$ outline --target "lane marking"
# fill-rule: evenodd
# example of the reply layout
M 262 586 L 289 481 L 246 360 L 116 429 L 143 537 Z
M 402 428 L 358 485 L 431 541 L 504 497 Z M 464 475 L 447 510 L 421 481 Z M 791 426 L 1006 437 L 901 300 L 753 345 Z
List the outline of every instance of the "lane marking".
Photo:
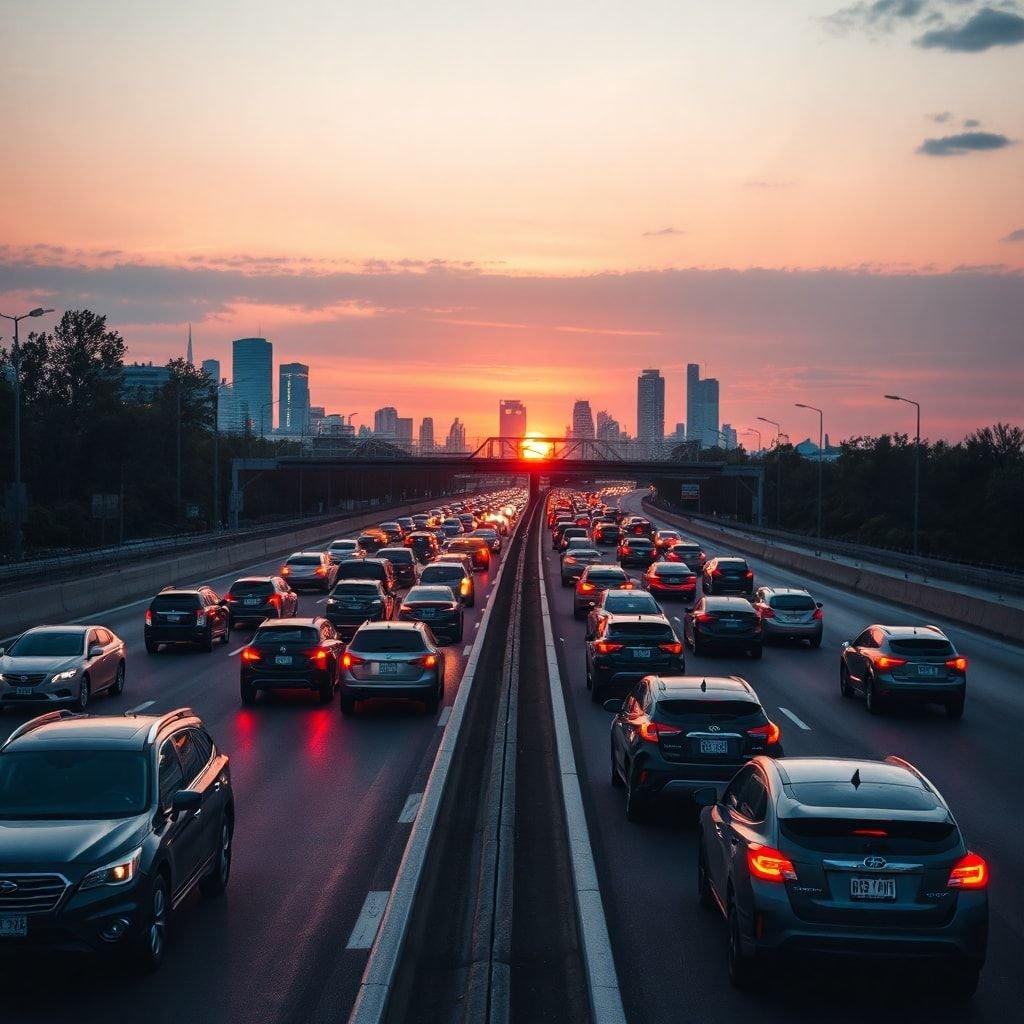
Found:
M 346 949 L 353 950 L 367 950 L 371 948 L 376 937 L 382 917 L 390 896 L 390 890 L 368 892 L 361 911 L 348 941 Z
M 473 624 L 475 629 L 479 629 L 480 625 L 481 624 L 479 620 Z
M 472 649 L 472 644 L 468 644 L 463 647 L 462 653 L 464 657 L 469 655 Z
M 128 716 L 139 713 L 152 706 L 155 702 L 155 700 L 150 700 L 142 703 L 125 711 L 123 715 Z
M 423 796 L 422 792 L 410 794 L 406 801 L 397 821 L 401 824 L 412 823 L 415 819 Z
M 452 705 L 449 705 L 442 709 L 437 722 L 437 727 L 444 727 L 448 722 L 452 712 Z
M 316 602 L 317 605 L 323 604 L 329 599 L 325 596 L 317 601 Z
M 229 652 L 229 657 L 233 657 L 238 655 L 244 648 L 249 645 L 243 645 L 243 646 L 233 651 Z
M 784 714 L 800 728 L 806 731 L 811 731 L 811 727 L 806 724 L 790 710 L 784 707 L 779 706 L 779 710 Z

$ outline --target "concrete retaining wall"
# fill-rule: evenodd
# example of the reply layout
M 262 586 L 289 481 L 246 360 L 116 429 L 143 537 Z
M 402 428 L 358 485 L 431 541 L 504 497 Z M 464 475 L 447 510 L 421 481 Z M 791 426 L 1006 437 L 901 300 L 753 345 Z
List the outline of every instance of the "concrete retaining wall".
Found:
M 309 547 L 319 548 L 335 538 L 387 520 L 409 515 L 434 507 L 448 499 L 435 497 L 418 503 L 376 508 L 368 512 L 295 531 L 249 541 L 235 539 L 221 547 L 157 559 L 141 564 L 130 564 L 107 573 L 91 574 L 86 578 L 31 586 L 5 595 L 0 611 L 0 638 L 9 638 L 34 625 L 66 622 L 88 615 L 94 610 L 117 607 L 153 594 L 166 585 L 187 586 Z
M 1018 642 L 1024 642 L 1024 609 L 927 584 L 909 581 L 857 567 L 838 564 L 829 560 L 779 547 L 750 538 L 727 533 L 706 524 L 667 512 L 645 500 L 642 505 L 650 514 L 656 514 L 692 534 L 806 576 L 880 598 L 936 617 L 963 623 Z

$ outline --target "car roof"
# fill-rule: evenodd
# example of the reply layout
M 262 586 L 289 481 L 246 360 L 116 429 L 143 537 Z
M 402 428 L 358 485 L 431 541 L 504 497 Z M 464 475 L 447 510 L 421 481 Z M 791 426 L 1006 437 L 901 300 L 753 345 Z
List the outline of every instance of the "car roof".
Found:
M 91 625 L 79 624 L 70 624 L 65 626 L 59 625 L 44 625 L 32 627 L 24 631 L 23 635 L 31 633 L 33 634 L 42 633 L 57 633 L 74 632 L 83 633 L 92 628 L 97 628 L 96 624 Z
M 330 546 L 334 547 L 332 546 L 343 544 L 356 544 L 356 538 L 337 538 L 339 539 L 332 540 Z
M 874 624 L 871 628 L 878 628 L 884 631 L 889 638 L 902 639 L 916 637 L 923 635 L 939 639 L 948 639 L 947 635 L 936 625 L 890 625 Z
M 393 553 L 398 552 L 411 555 L 409 548 L 404 546 L 395 546 L 393 545 L 377 550 L 378 560 L 383 560 L 384 555 L 389 552 Z
M 272 582 L 276 577 L 268 575 L 264 576 L 247 575 L 239 577 L 235 580 L 235 584 L 250 582 Z
M 367 622 L 360 626 L 359 629 L 369 629 L 405 632 L 414 631 L 422 631 L 425 627 L 424 623 L 417 621 L 399 621 L 377 621 Z
M 324 554 L 322 550 L 304 550 L 300 551 L 297 551 L 288 556 L 288 560 L 297 557 L 320 557 Z
M 318 616 L 312 617 L 296 617 L 264 620 L 258 628 L 261 629 L 271 629 L 302 626 L 306 627 L 313 626 L 317 626 L 324 621 L 322 617 Z
M 665 676 L 659 675 L 653 678 L 652 687 L 660 698 L 686 697 L 696 699 L 719 700 L 723 698 L 745 700 L 760 706 L 760 701 L 752 687 L 743 678 L 736 676 L 713 676 L 691 675 Z
M 793 595 L 810 596 L 809 591 L 804 588 L 792 587 L 772 586 L 766 585 L 759 588 L 764 591 L 777 595 Z
M 343 584 L 355 584 L 376 587 L 382 586 L 380 580 L 363 577 L 359 578 L 347 577 L 338 579 L 335 586 L 339 586 Z
M 144 750 L 149 742 L 150 734 L 155 739 L 165 726 L 178 726 L 184 724 L 199 727 L 202 723 L 197 714 L 189 708 L 180 708 L 163 715 L 135 715 L 128 713 L 119 716 L 78 714 L 63 710 L 47 713 L 25 723 L 13 732 L 4 743 L 0 743 L 0 750 L 52 749 L 85 745 L 98 749 L 129 749 Z
M 740 609 L 746 611 L 750 611 L 752 607 L 749 601 L 744 597 L 721 595 L 711 595 L 703 598 L 707 607 L 725 609 Z
M 655 624 L 668 624 L 668 617 L 663 613 L 653 613 L 649 614 L 643 613 L 619 613 L 609 615 L 607 620 L 609 625 L 631 622 L 635 622 Z
M 714 560 L 716 562 L 727 562 L 746 563 L 746 559 L 741 556 L 716 556 Z

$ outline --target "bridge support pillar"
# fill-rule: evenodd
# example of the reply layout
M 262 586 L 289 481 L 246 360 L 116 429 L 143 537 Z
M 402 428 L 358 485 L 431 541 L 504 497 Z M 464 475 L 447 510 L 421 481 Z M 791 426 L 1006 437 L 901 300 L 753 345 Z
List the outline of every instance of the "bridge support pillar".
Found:
M 529 474 L 529 498 L 531 501 L 539 495 L 540 487 L 540 471 L 531 471 Z

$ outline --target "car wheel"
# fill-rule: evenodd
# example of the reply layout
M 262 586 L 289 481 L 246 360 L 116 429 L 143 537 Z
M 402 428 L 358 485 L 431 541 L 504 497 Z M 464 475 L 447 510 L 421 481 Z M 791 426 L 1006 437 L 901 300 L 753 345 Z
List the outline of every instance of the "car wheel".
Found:
M 125 686 L 125 663 L 122 661 L 119 663 L 114 682 L 109 692 L 116 697 L 123 693 Z
M 159 648 L 159 644 L 154 642 L 147 639 L 145 642 L 145 648 L 148 654 L 152 655 L 157 653 Z
M 854 690 L 850 682 L 849 672 L 845 663 L 843 661 L 840 666 L 840 689 L 842 697 L 846 698 L 850 698 L 854 697 Z
M 584 609 L 574 608 L 574 619 L 578 621 L 586 618 L 586 612 Z
M 221 637 L 221 641 L 222 645 L 227 645 L 230 641 L 231 626 L 230 621 L 225 624 L 225 627 L 223 633 Z
M 81 680 L 77 697 L 77 705 L 80 711 L 85 711 L 89 704 L 91 693 L 91 689 L 88 676 L 84 675 Z
M 342 714 L 346 716 L 354 715 L 356 711 L 356 700 L 343 692 L 340 698 L 340 706 Z
M 317 691 L 319 703 L 326 704 L 330 702 L 333 696 L 334 690 L 334 683 L 329 674 L 326 679 L 318 686 Z
M 246 706 L 250 706 L 256 702 L 256 688 L 250 683 L 241 682 L 240 687 L 240 695 L 241 703 Z
M 965 698 L 961 698 L 950 701 L 945 704 L 945 710 L 948 717 L 954 720 L 958 720 L 962 718 L 965 710 Z
M 873 715 L 879 715 L 882 711 L 882 702 L 876 691 L 874 679 L 869 679 L 866 686 L 865 693 L 865 702 L 868 712 Z
M 697 883 L 697 896 L 699 905 L 706 909 L 714 909 L 715 903 L 711 888 L 710 881 L 708 877 L 703 849 L 703 840 L 701 835 L 698 831 Z
M 822 635 L 819 633 L 813 637 L 810 641 L 810 646 L 812 649 L 816 649 L 820 648 L 822 641 Z
M 616 763 L 614 751 L 614 746 L 612 746 L 610 760 L 610 781 L 613 788 L 622 788 L 625 784 L 619 771 Z
M 700 641 L 699 635 L 695 628 L 692 638 L 692 651 L 695 656 L 701 656 L 706 653 L 704 646 Z
M 945 987 L 948 993 L 956 1000 L 967 1000 L 974 996 L 979 982 L 980 972 L 977 967 L 964 965 L 960 967 L 950 969 L 945 976 Z
M 648 800 L 636 794 L 631 781 L 626 784 L 626 817 L 629 822 L 636 823 L 641 823 L 649 820 L 649 813 Z
M 199 886 L 200 890 L 205 897 L 217 897 L 225 892 L 230 874 L 232 854 L 232 831 L 230 819 L 225 815 L 221 825 L 218 849 L 214 862 L 207 876 L 200 881 Z
M 202 641 L 200 641 L 200 649 L 207 653 L 212 653 L 214 646 L 214 640 L 212 626 L 205 635 Z
M 438 713 L 442 696 L 440 687 L 428 698 L 424 702 L 425 713 L 428 715 L 433 715 Z
M 763 656 L 763 645 L 758 645 L 752 648 L 751 648 L 749 653 L 751 658 L 754 660 L 760 660 Z
M 728 914 L 728 971 L 730 983 L 737 989 L 747 990 L 754 986 L 758 978 L 758 965 L 755 957 L 744 952 L 742 945 L 738 911 L 734 903 L 730 903 Z
M 152 972 L 158 969 L 163 961 L 166 947 L 169 915 L 170 911 L 167 882 L 163 874 L 158 873 L 154 878 L 143 908 L 143 926 L 137 940 L 136 950 L 138 966 L 144 972 Z

